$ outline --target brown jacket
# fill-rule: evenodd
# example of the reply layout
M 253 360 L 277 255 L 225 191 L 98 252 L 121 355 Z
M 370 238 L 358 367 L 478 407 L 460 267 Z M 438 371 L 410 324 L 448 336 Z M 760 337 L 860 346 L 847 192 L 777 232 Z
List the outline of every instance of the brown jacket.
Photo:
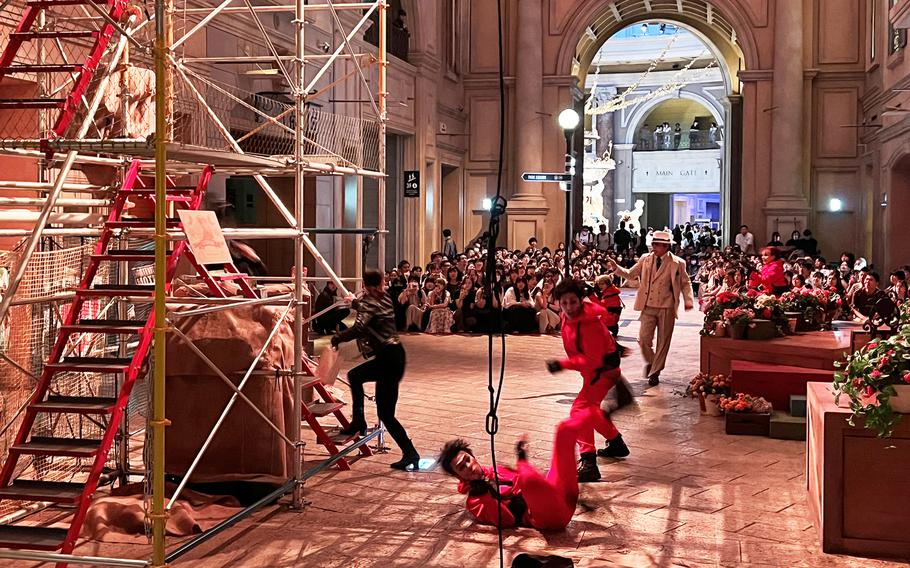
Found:
M 687 273 L 686 264 L 684 260 L 668 252 L 662 260 L 661 272 L 669 269 L 674 313 L 678 318 L 679 296 L 683 296 L 685 304 L 690 306 L 694 305 L 693 291 L 690 279 Z M 646 301 L 651 291 L 651 285 L 656 267 L 656 255 L 652 252 L 641 257 L 637 263 L 631 268 L 627 269 L 617 266 L 615 272 L 624 278 L 628 279 L 639 277 L 640 281 L 634 307 L 635 311 L 643 311 L 646 306 Z

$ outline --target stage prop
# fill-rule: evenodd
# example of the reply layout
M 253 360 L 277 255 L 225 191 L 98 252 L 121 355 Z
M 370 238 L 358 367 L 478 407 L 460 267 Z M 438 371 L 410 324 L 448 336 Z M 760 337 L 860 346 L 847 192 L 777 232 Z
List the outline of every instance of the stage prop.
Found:
M 234 392 L 212 370 L 177 334 L 169 334 L 167 346 L 167 415 L 171 421 L 166 449 L 167 474 L 183 476 Z M 191 477 L 191 482 L 242 481 L 259 481 L 282 484 L 293 474 L 293 450 L 244 401 L 237 401 Z M 174 319 L 178 327 L 237 387 L 286 307 L 256 305 Z M 291 439 L 295 426 L 293 420 L 293 380 L 289 377 L 277 375 L 276 371 L 293 367 L 293 333 L 291 320 L 282 322 L 242 392 L 276 425 L 283 426 L 285 435 Z
M 910 557 L 910 533 L 907 529 L 907 509 L 910 502 L 910 479 L 907 475 L 907 465 L 910 461 L 910 421 L 904 419 L 894 430 L 891 438 L 878 438 L 873 431 L 865 429 L 860 418 L 853 427 L 846 420 L 852 414 L 849 408 L 836 406 L 830 383 L 808 383 L 808 415 L 807 484 L 810 510 L 825 552 L 869 556 Z
M 791 396 L 806 396 L 806 384 L 813 381 L 820 382 L 832 382 L 834 374 L 833 370 L 816 369 L 798 366 L 791 366 L 771 364 L 739 360 L 731 360 L 731 387 L 733 392 L 747 393 L 754 396 L 761 396 L 771 403 L 775 410 L 789 410 L 791 402 Z
M 719 374 L 730 375 L 733 360 L 833 371 L 835 361 L 843 360 L 851 345 L 851 336 L 849 331 L 821 331 L 805 333 L 762 341 L 735 340 L 730 338 L 707 335 L 701 335 L 701 363 L 700 370 L 711 375 Z

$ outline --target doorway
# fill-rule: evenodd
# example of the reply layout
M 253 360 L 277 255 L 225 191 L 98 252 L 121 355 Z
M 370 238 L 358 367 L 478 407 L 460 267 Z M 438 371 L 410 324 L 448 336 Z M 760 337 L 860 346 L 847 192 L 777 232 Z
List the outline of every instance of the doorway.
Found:
M 463 176 L 461 168 L 447 164 L 442 164 L 442 183 L 441 216 L 442 229 L 450 229 L 458 250 L 464 251 L 464 201 Z

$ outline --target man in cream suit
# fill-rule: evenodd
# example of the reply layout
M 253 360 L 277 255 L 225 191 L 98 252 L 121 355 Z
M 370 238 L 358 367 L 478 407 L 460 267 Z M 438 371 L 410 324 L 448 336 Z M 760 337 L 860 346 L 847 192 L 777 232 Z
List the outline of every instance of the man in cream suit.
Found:
M 646 363 L 644 371 L 650 386 L 658 386 L 661 372 L 664 368 L 679 307 L 680 295 L 682 295 L 685 309 L 690 310 L 694 308 L 693 292 L 685 261 L 669 252 L 672 237 L 668 231 L 658 231 L 653 234 L 652 252 L 645 255 L 630 269 L 625 269 L 610 261 L 610 267 L 614 272 L 627 279 L 639 277 L 640 281 L 634 308 L 640 312 L 640 322 L 639 343 Z M 657 336 L 656 349 L 652 346 L 656 330 Z

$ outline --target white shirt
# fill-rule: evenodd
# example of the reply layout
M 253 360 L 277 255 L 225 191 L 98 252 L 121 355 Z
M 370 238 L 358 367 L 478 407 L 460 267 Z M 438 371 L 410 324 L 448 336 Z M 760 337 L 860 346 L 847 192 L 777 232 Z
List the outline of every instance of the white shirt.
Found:
M 743 253 L 747 253 L 754 252 L 754 237 L 751 232 L 747 232 L 745 235 L 740 232 L 735 236 L 735 242 Z
M 596 243 L 597 249 L 602 251 L 606 251 L 610 249 L 610 241 L 611 237 L 609 233 L 598 233 L 596 236 Z

